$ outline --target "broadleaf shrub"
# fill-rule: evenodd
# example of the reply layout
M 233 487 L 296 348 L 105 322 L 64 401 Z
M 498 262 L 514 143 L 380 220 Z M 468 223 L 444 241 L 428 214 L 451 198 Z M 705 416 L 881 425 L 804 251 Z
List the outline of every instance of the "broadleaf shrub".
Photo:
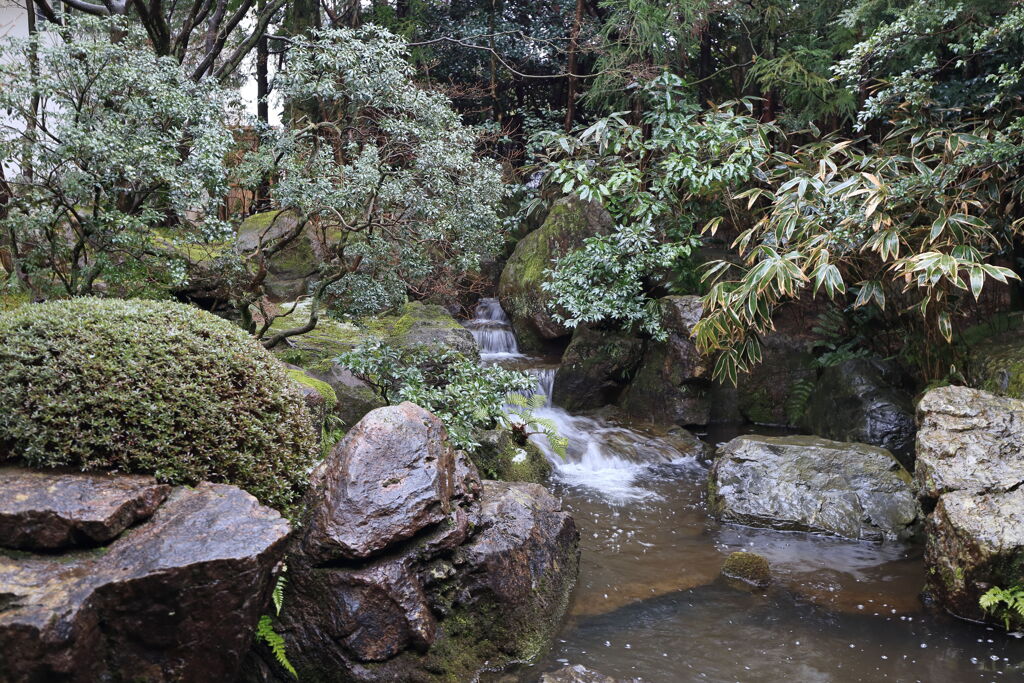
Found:
M 71 466 L 86 470 L 106 469 L 153 474 L 160 480 L 176 484 L 191 484 L 204 480 L 236 484 L 265 503 L 283 510 L 295 502 L 305 489 L 306 475 L 319 450 L 307 408 L 278 361 L 237 326 L 193 307 L 170 302 L 80 298 L 28 305 L 0 316 L 0 443 L 33 467 Z

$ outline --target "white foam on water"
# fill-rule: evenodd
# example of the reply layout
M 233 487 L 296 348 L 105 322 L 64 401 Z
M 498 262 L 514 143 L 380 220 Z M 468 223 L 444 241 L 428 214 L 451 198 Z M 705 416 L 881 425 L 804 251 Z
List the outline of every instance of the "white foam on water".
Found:
M 545 436 L 537 435 L 531 437 L 552 463 L 555 477 L 568 485 L 591 489 L 613 502 L 625 502 L 657 498 L 656 494 L 635 482 L 653 463 L 680 462 L 693 459 L 657 439 L 593 418 L 572 415 L 560 408 L 552 405 L 551 398 L 557 368 L 537 367 L 525 369 L 537 378 L 537 383 L 530 395 L 542 394 L 547 397 L 546 407 L 535 411 L 535 415 L 554 422 L 559 434 L 569 440 L 567 454 L 564 459 L 555 452 Z M 475 319 L 465 323 L 479 346 L 483 363 L 526 358 L 520 351 L 508 317 L 495 298 L 481 299 L 475 310 Z M 634 457 L 622 457 L 615 446 L 627 447 Z

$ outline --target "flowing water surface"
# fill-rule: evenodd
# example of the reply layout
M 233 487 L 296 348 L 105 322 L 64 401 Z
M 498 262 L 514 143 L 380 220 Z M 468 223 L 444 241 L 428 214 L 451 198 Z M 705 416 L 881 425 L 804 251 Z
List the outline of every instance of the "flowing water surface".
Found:
M 542 411 L 571 442 L 566 460 L 548 452 L 555 467 L 553 489 L 576 519 L 581 535 L 581 571 L 568 615 L 550 653 L 539 663 L 516 673 L 512 680 L 536 682 L 541 673 L 578 663 L 615 678 L 653 683 L 688 681 L 910 681 L 934 682 L 1024 680 L 1024 641 L 996 629 L 966 623 L 925 608 L 917 597 L 925 577 L 920 548 L 846 541 L 813 534 L 765 530 L 718 523 L 708 517 L 705 506 L 707 467 L 673 436 L 651 426 L 618 423 L 606 416 L 576 416 L 550 405 Z M 533 369 L 539 390 L 549 395 L 555 368 L 549 363 L 536 363 L 520 354 L 508 322 L 496 301 L 484 299 L 469 327 L 480 344 L 484 362 L 500 362 Z M 770 560 L 774 581 L 768 589 L 751 589 L 718 576 L 727 554 L 739 550 L 753 551 Z M 701 435 L 711 444 L 725 441 L 739 432 L 734 426 Z

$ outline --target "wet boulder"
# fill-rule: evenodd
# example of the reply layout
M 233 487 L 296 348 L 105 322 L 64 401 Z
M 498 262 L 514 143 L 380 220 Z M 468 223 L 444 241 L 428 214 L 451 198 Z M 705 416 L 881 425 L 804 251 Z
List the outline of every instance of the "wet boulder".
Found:
M 709 507 L 722 521 L 781 529 L 820 532 L 857 540 L 909 540 L 917 534 L 921 519 L 921 512 L 912 487 L 910 475 L 888 451 L 871 445 L 836 442 L 807 436 L 778 437 L 740 436 L 722 446 L 717 453 L 709 478 Z
M 809 396 L 803 422 L 806 428 L 814 434 L 833 440 L 866 443 L 888 449 L 909 470 L 913 468 L 914 441 L 916 433 L 914 410 L 911 396 L 907 388 L 908 383 L 900 370 L 891 363 L 872 358 L 855 358 L 827 368 L 822 372 Z
M 960 490 L 1005 490 L 1019 485 L 1024 479 L 1024 400 L 998 396 L 982 391 L 965 387 L 948 386 L 928 391 L 918 403 L 917 457 L 914 475 L 923 498 L 934 499 L 946 492 Z
M 555 404 L 572 412 L 597 408 L 615 402 L 640 361 L 645 343 L 640 338 L 622 330 L 602 330 L 583 324 L 575 330 L 555 375 L 552 400 Z
M 141 523 L 116 535 L 101 551 L 65 549 L 44 554 L 0 552 L 0 650 L 3 654 L 2 681 L 112 680 L 178 681 L 183 680 L 233 680 L 252 641 L 257 621 L 266 608 L 273 583 L 273 570 L 283 556 L 290 526 L 276 511 L 259 505 L 255 498 L 234 486 L 204 483 L 193 488 L 175 487 L 148 519 L 135 518 Z M 104 494 L 96 497 L 97 511 L 86 513 L 87 500 L 79 499 L 72 515 L 70 502 L 47 499 L 43 491 L 32 495 L 34 509 L 53 518 L 76 519 L 107 517 L 115 496 L 108 481 Z M 73 480 L 87 475 L 61 473 L 49 486 L 71 493 L 97 484 L 76 484 Z M 123 490 L 137 492 L 148 484 L 133 480 Z M 52 538 L 53 527 L 38 527 L 43 537 Z M 52 544 L 20 540 L 20 547 Z M 6 469 L 2 477 L 27 479 Z M 108 531 L 125 523 L 123 516 L 115 526 L 103 526 Z
M 979 607 L 979 598 L 991 587 L 1008 588 L 1024 584 L 1024 489 L 997 492 L 957 491 L 942 495 L 926 525 L 927 537 L 925 560 L 927 568 L 927 592 L 942 606 L 956 616 L 972 620 L 981 620 L 992 618 Z M 1012 626 L 1024 627 L 1024 619 L 1018 614 L 1009 614 Z
M 665 342 L 648 342 L 635 374 L 622 394 L 618 404 L 625 412 L 635 417 L 663 424 L 702 425 L 709 423 L 711 404 L 708 393 L 713 364 L 697 350 L 692 335 L 693 328 L 699 320 L 703 310 L 700 296 L 667 296 L 659 301 L 662 327 L 669 333 Z
M 150 517 L 165 499 L 170 487 L 158 483 L 150 476 L 120 476 L 100 473 L 73 475 L 7 466 L 0 469 L 0 547 L 34 551 L 50 551 L 103 545 L 113 540 L 129 527 Z
M 454 451 L 443 441 L 444 427 L 435 416 L 413 404 L 407 403 L 373 410 L 349 432 L 317 473 L 316 490 L 311 499 L 302 550 L 304 558 L 313 563 L 336 559 L 366 558 L 398 542 L 412 537 L 426 527 L 440 523 L 450 515 L 455 461 Z
M 613 220 L 604 208 L 595 202 L 584 201 L 574 197 L 566 197 L 556 202 L 551 208 L 542 226 L 521 239 L 506 264 L 499 281 L 498 295 L 502 306 L 510 317 L 522 349 L 529 353 L 538 351 L 545 340 L 568 336 L 571 330 L 555 320 L 548 307 L 552 296 L 541 288 L 546 279 L 545 270 L 553 266 L 553 261 L 582 247 L 587 238 L 612 232 Z
M 289 558 L 289 578 L 277 627 L 287 643 L 288 658 L 305 681 L 472 680 L 482 668 L 535 659 L 563 615 L 576 572 L 578 535 L 572 519 L 546 490 L 534 484 L 483 481 L 467 455 L 451 450 L 439 419 L 411 403 L 371 411 L 337 446 L 315 474 L 307 505 L 309 516 Z M 246 680 L 289 680 L 264 648 L 256 648 L 246 667 Z

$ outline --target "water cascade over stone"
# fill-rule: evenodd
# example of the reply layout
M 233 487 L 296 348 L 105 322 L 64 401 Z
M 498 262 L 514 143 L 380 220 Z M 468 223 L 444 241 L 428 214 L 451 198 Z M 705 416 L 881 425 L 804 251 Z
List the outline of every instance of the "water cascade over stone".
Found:
M 465 323 L 480 347 L 482 362 L 487 363 L 503 363 L 536 376 L 537 383 L 530 395 L 543 394 L 547 399 L 545 406 L 534 411 L 534 415 L 549 420 L 556 425 L 560 435 L 569 440 L 565 459 L 555 453 L 545 436 L 531 437 L 552 463 L 557 477 L 568 484 L 594 489 L 614 499 L 635 499 L 650 496 L 649 492 L 633 484 L 635 478 L 653 462 L 687 462 L 699 466 L 690 449 L 680 449 L 663 440 L 612 424 L 601 418 L 573 415 L 552 403 L 551 399 L 557 366 L 540 358 L 531 358 L 521 353 L 509 319 L 497 299 L 485 298 L 477 306 L 474 319 Z

